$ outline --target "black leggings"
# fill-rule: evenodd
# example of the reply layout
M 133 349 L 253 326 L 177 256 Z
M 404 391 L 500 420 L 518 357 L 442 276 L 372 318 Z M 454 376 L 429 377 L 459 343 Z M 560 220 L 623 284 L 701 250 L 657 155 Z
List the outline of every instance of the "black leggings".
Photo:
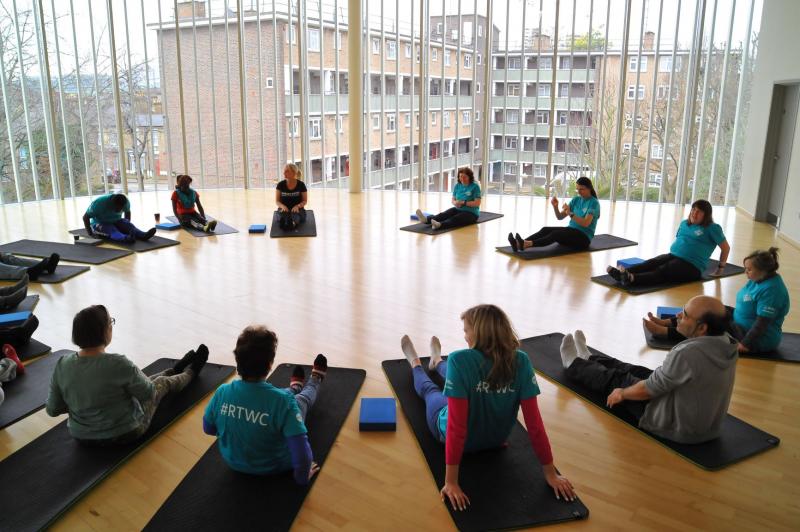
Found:
M 534 247 L 541 247 L 556 243 L 569 247 L 577 249 L 587 249 L 592 241 L 587 236 L 578 229 L 567 227 L 544 227 L 524 240 L 532 241 Z
M 0 328 L 0 347 L 4 344 L 11 344 L 15 349 L 19 349 L 28 344 L 33 334 L 39 325 L 39 320 L 35 315 L 31 314 L 22 324 L 16 326 Z
M 284 230 L 292 230 L 306 221 L 307 215 L 304 208 L 300 208 L 298 212 L 292 213 L 290 208 L 286 211 L 279 211 L 279 227 Z
M 668 253 L 655 257 L 644 262 L 627 268 L 628 272 L 634 274 L 634 278 L 631 284 L 638 285 L 652 285 L 664 283 L 670 283 L 694 281 L 698 280 L 702 277 L 702 272 L 689 262 Z
M 580 383 L 597 393 L 608 395 L 616 388 L 624 388 L 646 379 L 653 373 L 652 369 L 623 362 L 605 355 L 591 355 L 589 359 L 576 358 L 566 370 L 567 377 Z M 647 401 L 625 401 L 621 404 L 638 419 L 642 417 Z
M 443 228 L 450 228 L 463 226 L 472 224 L 476 222 L 479 217 L 472 212 L 460 210 L 454 207 L 434 216 L 428 217 L 427 224 L 434 220 L 441 223 Z
M 178 215 L 180 224 L 186 227 L 202 230 L 204 225 L 208 222 L 196 212 L 194 213 L 189 213 Z

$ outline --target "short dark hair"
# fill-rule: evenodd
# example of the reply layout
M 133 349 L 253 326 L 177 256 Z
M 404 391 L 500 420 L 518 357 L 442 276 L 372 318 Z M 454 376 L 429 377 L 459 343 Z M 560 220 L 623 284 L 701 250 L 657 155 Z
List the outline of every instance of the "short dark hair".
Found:
M 719 314 L 712 311 L 707 311 L 698 318 L 698 322 L 706 324 L 707 328 L 707 336 L 720 336 L 729 330 L 730 326 L 730 315 L 726 312 L 722 314 Z
M 274 360 L 278 342 L 277 335 L 264 326 L 249 326 L 239 335 L 234 353 L 238 372 L 243 379 L 250 379 L 265 376 Z
M 753 252 L 744 258 L 743 264 L 750 259 L 751 265 L 768 276 L 770 276 L 776 273 L 779 267 L 778 254 L 779 249 L 776 247 L 770 247 L 767 251 L 757 250 Z
M 714 223 L 712 213 L 713 209 L 711 204 L 707 200 L 702 199 L 694 201 L 691 206 L 692 209 L 696 208 L 700 210 L 704 213 L 703 221 L 700 225 L 706 227 Z
M 83 309 L 76 314 L 73 320 L 72 337 L 72 342 L 76 345 L 83 349 L 101 346 L 106 343 L 106 331 L 109 325 L 110 320 L 110 316 L 105 306 L 101 305 L 94 305 Z
M 113 205 L 120 211 L 124 209 L 127 203 L 127 197 L 123 194 L 113 194 L 111 200 Z
M 467 167 L 460 167 L 462 168 L 458 168 L 457 174 L 459 174 L 463 173 L 467 175 L 470 183 L 474 183 L 475 179 L 473 170 L 471 168 Z

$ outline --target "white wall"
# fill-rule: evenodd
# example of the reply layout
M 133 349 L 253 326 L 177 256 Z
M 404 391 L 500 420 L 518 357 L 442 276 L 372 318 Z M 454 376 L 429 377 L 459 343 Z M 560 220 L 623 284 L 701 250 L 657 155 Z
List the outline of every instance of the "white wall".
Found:
M 758 50 L 753 81 L 747 131 L 745 138 L 742 167 L 742 179 L 737 206 L 754 216 L 758 199 L 773 86 L 775 83 L 800 81 L 800 55 L 796 38 L 800 22 L 800 0 L 764 0 L 761 24 L 758 39 Z M 796 242 L 800 242 L 800 169 L 800 119 L 795 125 L 792 157 L 789 169 L 789 176 L 780 227 L 781 232 Z

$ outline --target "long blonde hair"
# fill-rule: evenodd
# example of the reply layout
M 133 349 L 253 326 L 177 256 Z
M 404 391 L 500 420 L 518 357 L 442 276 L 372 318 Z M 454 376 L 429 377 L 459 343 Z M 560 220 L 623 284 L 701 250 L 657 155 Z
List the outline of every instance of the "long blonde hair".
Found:
M 509 319 L 502 309 L 494 305 L 488 304 L 482 304 L 468 309 L 461 314 L 461 319 L 472 329 L 474 336 L 474 345 L 470 347 L 479 351 L 493 363 L 488 375 L 487 380 L 491 388 L 496 390 L 512 383 L 516 373 L 516 351 L 520 345 L 518 336 Z

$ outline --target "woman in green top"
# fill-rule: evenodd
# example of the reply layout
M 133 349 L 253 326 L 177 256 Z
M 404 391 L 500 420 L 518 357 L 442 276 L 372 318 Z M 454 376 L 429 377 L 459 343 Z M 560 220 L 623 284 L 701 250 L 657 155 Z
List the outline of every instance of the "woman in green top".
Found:
M 145 434 L 160 402 L 167 394 L 180 392 L 201 371 L 208 357 L 208 348 L 202 344 L 195 350 L 190 351 L 170 369 L 148 377 L 124 355 L 107 353 L 106 348 L 111 341 L 115 321 L 103 305 L 93 305 L 78 312 L 73 321 L 72 341 L 81 349 L 76 353 L 65 355 L 59 360 L 53 373 L 46 405 L 47 414 L 53 417 L 67 412 L 69 433 L 80 442 L 96 445 L 110 445 L 130 443 Z
M 415 210 L 420 223 L 430 224 L 434 230 L 458 227 L 475 223 L 479 217 L 481 200 L 481 192 L 479 184 L 475 182 L 474 174 L 471 168 L 463 167 L 458 169 L 458 181 L 454 187 L 451 202 L 453 207 L 434 216 L 427 216 L 419 209 Z

